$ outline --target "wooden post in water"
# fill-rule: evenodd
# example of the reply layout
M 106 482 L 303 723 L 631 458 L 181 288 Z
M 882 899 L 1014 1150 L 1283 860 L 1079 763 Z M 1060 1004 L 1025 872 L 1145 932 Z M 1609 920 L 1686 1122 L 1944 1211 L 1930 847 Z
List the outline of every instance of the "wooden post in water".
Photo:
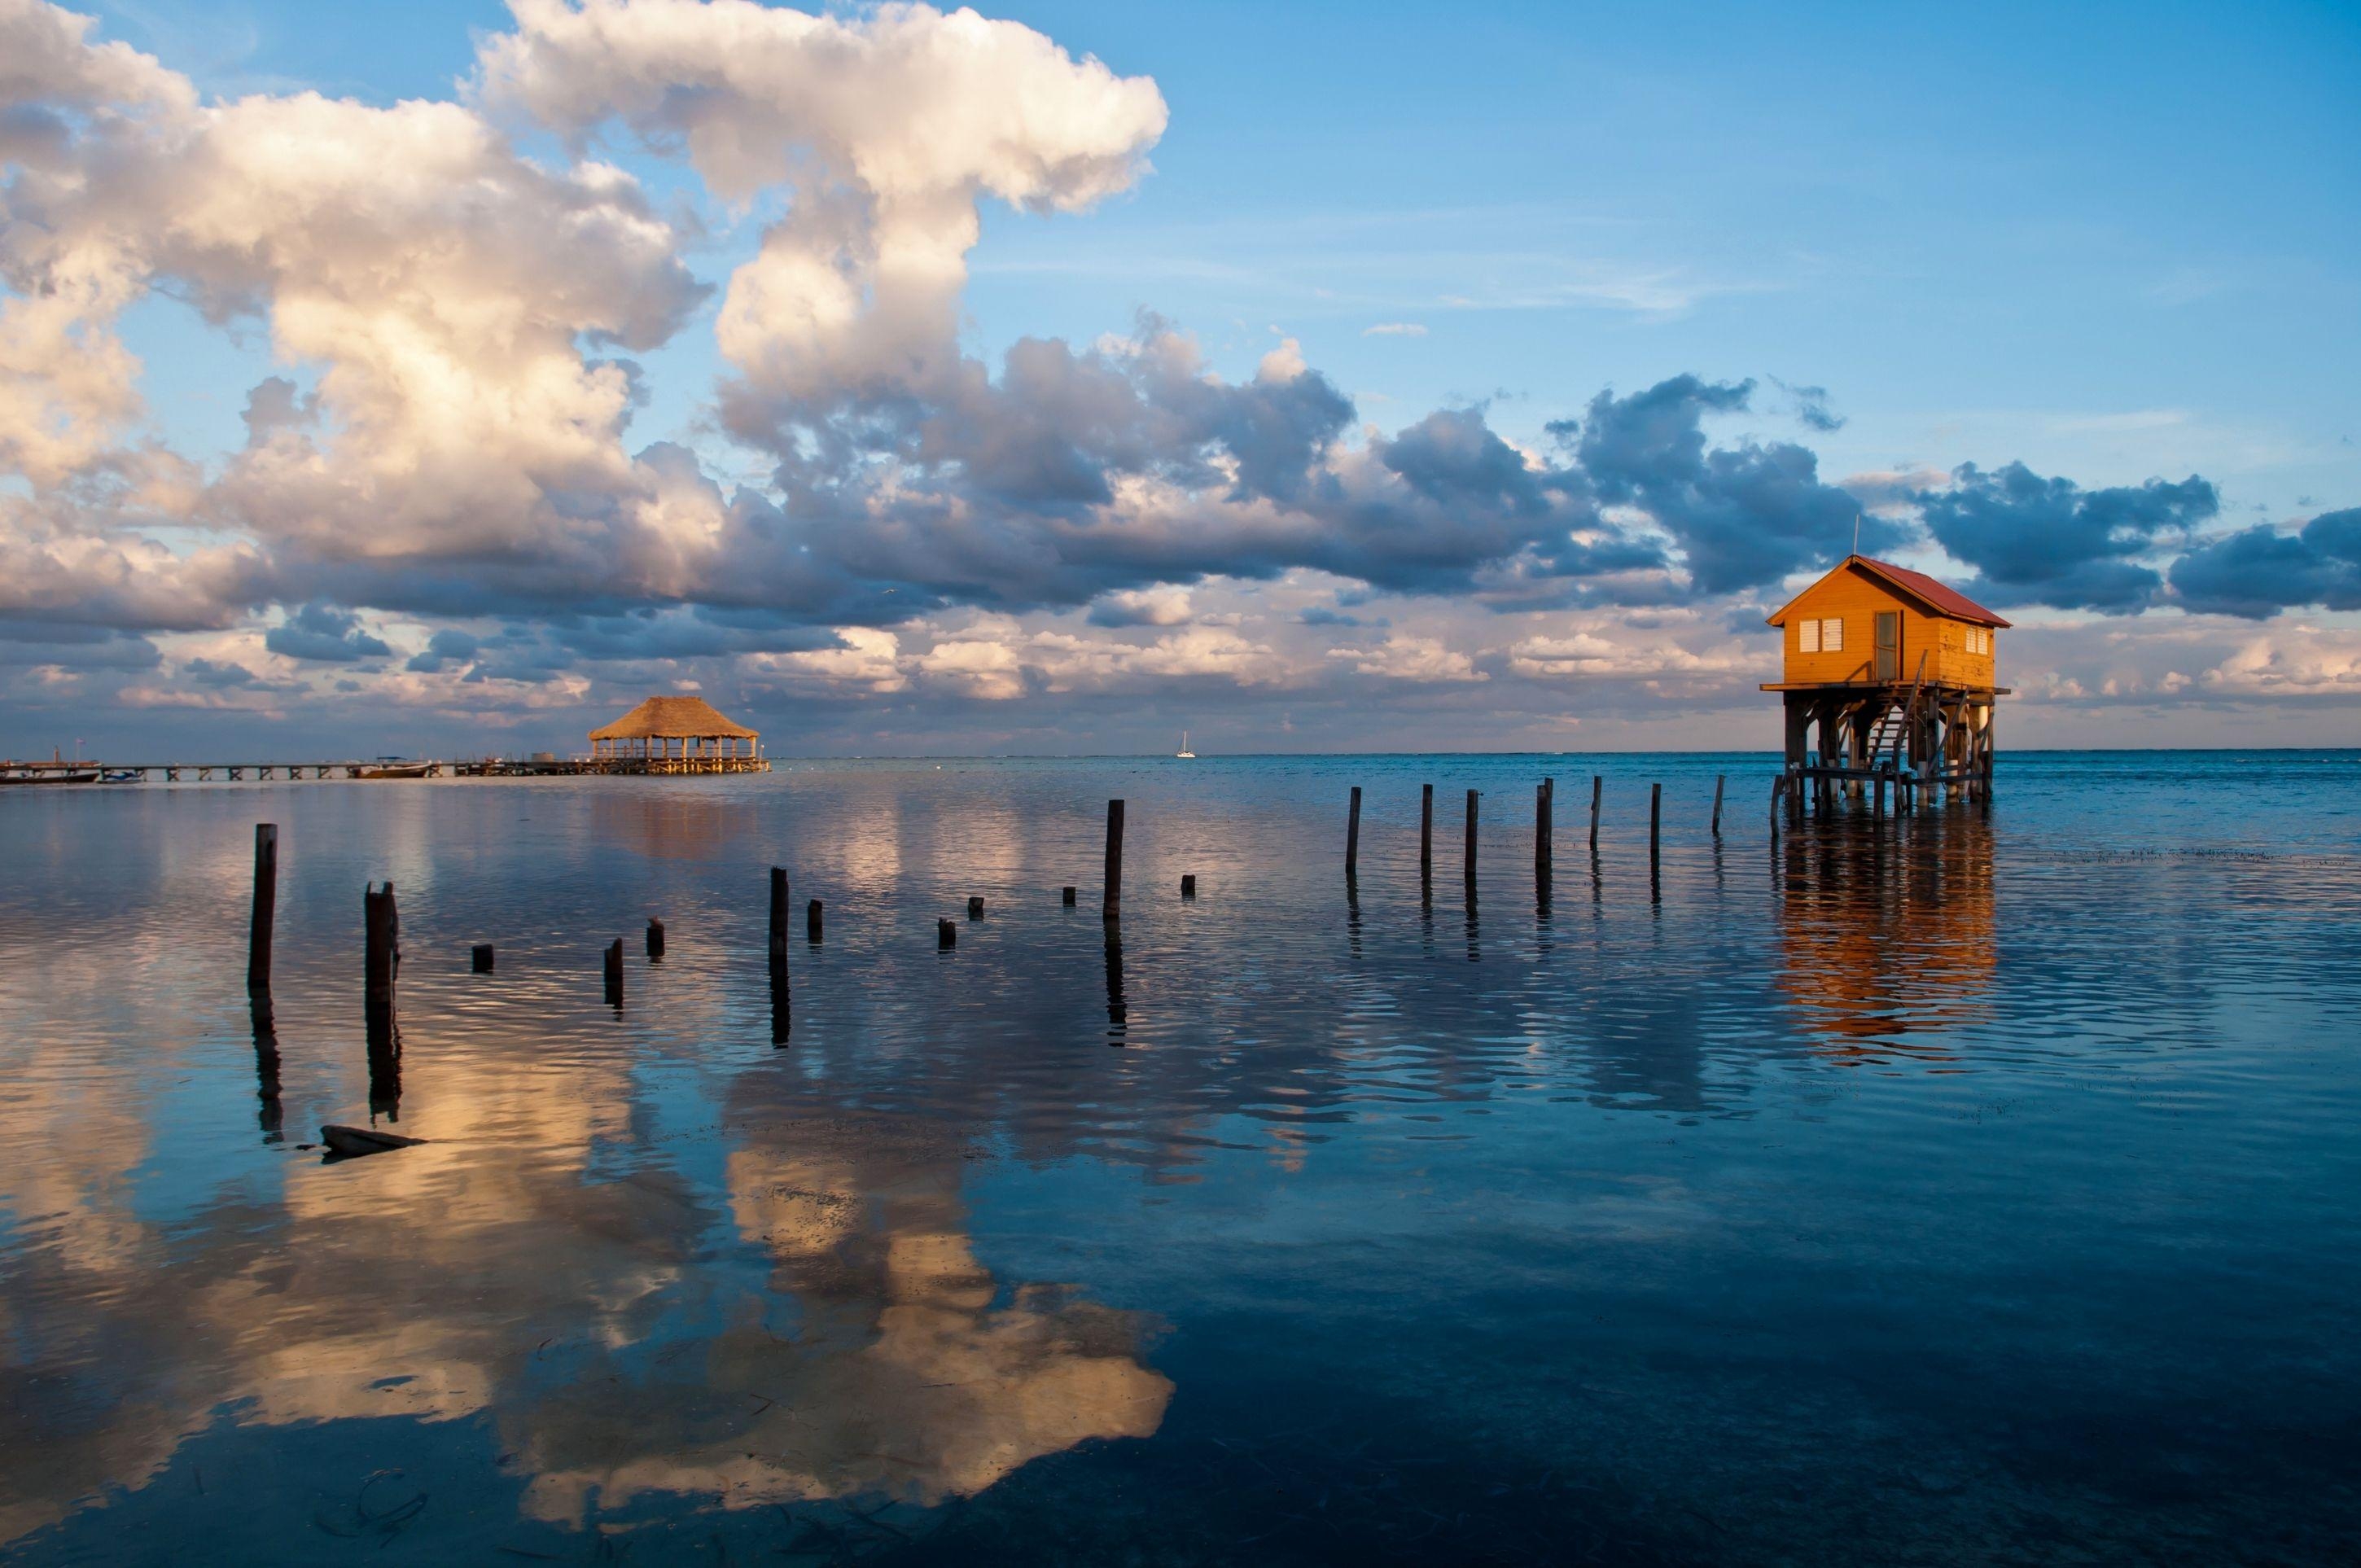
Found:
M 1717 842 L 1720 838 L 1720 828 L 1726 775 L 1718 774 L 1717 778 L 1711 822 L 1711 836 Z
M 1349 883 L 1357 877 L 1357 850 L 1362 798 L 1361 786 L 1352 786 L 1350 793 L 1347 841 L 1345 856 L 1345 874 Z
M 1120 918 L 1125 800 L 1110 799 L 1107 806 L 1103 903 L 1103 921 L 1115 921 Z
M 966 916 L 971 920 L 981 920 L 984 917 L 985 901 L 981 895 L 971 895 L 967 901 Z
M 619 938 L 609 944 L 603 954 L 603 991 L 606 1003 L 619 1009 L 622 1006 L 624 981 L 622 939 Z
M 1192 873 L 1187 873 L 1181 877 L 1180 893 L 1182 899 L 1194 899 L 1196 895 L 1196 876 Z
M 1075 885 L 1068 884 L 1061 887 L 1061 903 L 1067 906 L 1075 906 L 1078 901 L 1078 891 Z
M 250 920 L 247 983 L 249 993 L 267 993 L 270 988 L 277 861 L 277 825 L 261 822 L 256 826 L 253 895 Z
M 1464 879 L 1471 888 L 1477 881 L 1477 853 L 1478 791 L 1471 787 L 1466 793 L 1464 839 Z
M 1588 840 L 1590 848 L 1595 850 L 1598 845 L 1603 783 L 1603 776 L 1594 774 L 1592 797 L 1590 805 Z
M 1656 859 L 1659 852 L 1661 808 L 1661 783 L 1653 783 L 1652 787 L 1650 829 L 1650 849 L 1652 862 Z
M 807 941 L 812 944 L 819 944 L 823 938 L 823 907 L 821 899 L 808 900 L 807 913 Z
M 496 955 L 494 945 L 489 944 L 477 944 L 471 948 L 471 969 L 474 973 L 494 973 Z
M 770 896 L 767 959 L 774 982 L 785 979 L 787 960 L 787 926 L 790 887 L 788 874 L 785 868 L 774 866 L 770 869 Z
M 955 948 L 958 935 L 958 923 L 949 917 L 939 917 L 938 921 L 938 941 L 939 950 L 947 950 Z
M 1550 874 L 1553 860 L 1554 779 L 1545 778 L 1536 787 L 1535 870 L 1537 878 L 1545 878 Z
M 373 1035 L 382 1026 L 389 1035 L 394 1012 L 398 932 L 398 917 L 392 884 L 389 882 L 382 889 L 365 887 L 365 1013 Z
M 1422 889 L 1431 883 L 1432 866 L 1433 809 L 1433 787 L 1431 783 L 1422 785 L 1422 809 L 1420 859 L 1420 872 Z
M 650 960 L 660 960 L 665 954 L 665 929 L 660 918 L 650 917 L 646 934 L 646 954 Z
M 1772 842 L 1775 845 L 1779 839 L 1783 799 L 1788 782 L 1786 775 L 1783 774 L 1773 779 L 1770 811 L 1770 828 Z

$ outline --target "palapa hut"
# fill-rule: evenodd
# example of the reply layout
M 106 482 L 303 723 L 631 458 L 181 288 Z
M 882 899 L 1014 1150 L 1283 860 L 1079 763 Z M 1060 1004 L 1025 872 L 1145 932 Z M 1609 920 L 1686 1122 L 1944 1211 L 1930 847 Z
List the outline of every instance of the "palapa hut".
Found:
M 725 717 L 701 697 L 690 696 L 648 697 L 621 718 L 591 732 L 593 771 L 638 773 L 695 773 L 768 771 L 768 761 L 761 752 L 758 732 Z

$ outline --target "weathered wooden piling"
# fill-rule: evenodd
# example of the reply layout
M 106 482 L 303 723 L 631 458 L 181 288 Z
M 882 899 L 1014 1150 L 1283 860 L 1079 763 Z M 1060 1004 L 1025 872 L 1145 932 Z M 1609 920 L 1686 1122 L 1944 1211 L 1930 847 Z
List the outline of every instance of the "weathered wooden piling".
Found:
M 818 944 L 823 940 L 823 905 L 820 899 L 808 900 L 807 913 L 807 936 L 808 943 Z
M 983 918 L 985 910 L 985 900 L 980 895 L 972 895 L 967 899 L 966 907 L 967 917 L 971 920 L 980 920 Z
M 1103 901 L 1103 919 L 1110 922 L 1120 918 L 1125 800 L 1110 799 L 1107 807 Z
M 471 948 L 471 969 L 474 973 L 494 973 L 496 958 L 495 948 L 490 944 L 476 944 Z
M 1717 841 L 1720 839 L 1722 810 L 1726 775 L 1718 774 L 1716 784 L 1711 820 L 1711 836 Z
M 1348 881 L 1357 877 L 1357 851 L 1362 800 L 1362 790 L 1360 786 L 1353 786 L 1350 791 L 1347 839 L 1345 857 L 1345 874 Z
M 1464 840 L 1464 879 L 1471 887 L 1477 880 L 1477 856 L 1478 791 L 1472 788 L 1466 791 Z
M 1431 783 L 1422 785 L 1421 842 L 1420 849 L 1420 873 L 1422 885 L 1431 882 L 1432 869 L 1433 811 L 1433 787 Z
M 620 1009 L 623 1005 L 624 989 L 623 944 L 619 937 L 608 945 L 603 954 L 603 992 L 606 1003 Z
M 1076 905 L 1078 901 L 1078 891 L 1076 885 L 1067 884 L 1061 887 L 1061 901 L 1064 905 L 1071 906 Z
M 365 1013 L 373 1031 L 381 1022 L 390 1032 L 395 1005 L 395 982 L 398 956 L 398 916 L 392 883 L 388 882 L 381 890 L 365 886 Z
M 253 897 L 250 916 L 247 986 L 250 993 L 269 992 L 270 985 L 277 865 L 277 826 L 269 822 L 256 825 Z
M 1180 888 L 1180 896 L 1185 899 L 1193 899 L 1197 894 L 1196 878 L 1193 872 L 1182 875 Z
M 1590 805 L 1588 839 L 1590 849 L 1596 850 L 1598 844 L 1603 784 L 1603 776 L 1594 775 L 1592 795 Z
M 1655 860 L 1659 852 L 1661 816 L 1661 783 L 1653 783 L 1652 786 L 1650 825 L 1650 850 L 1652 861 Z
M 958 935 L 958 923 L 950 917 L 939 917 L 938 921 L 938 949 L 950 949 L 955 948 Z
M 768 954 L 769 966 L 774 979 L 784 979 L 786 971 L 787 953 L 787 926 L 790 887 L 787 872 L 783 868 L 774 866 L 770 869 L 770 894 Z
M 1554 779 L 1544 778 L 1536 787 L 1534 863 L 1537 877 L 1547 878 L 1553 862 Z
M 660 918 L 650 917 L 646 933 L 646 956 L 651 960 L 659 960 L 665 955 L 665 929 Z

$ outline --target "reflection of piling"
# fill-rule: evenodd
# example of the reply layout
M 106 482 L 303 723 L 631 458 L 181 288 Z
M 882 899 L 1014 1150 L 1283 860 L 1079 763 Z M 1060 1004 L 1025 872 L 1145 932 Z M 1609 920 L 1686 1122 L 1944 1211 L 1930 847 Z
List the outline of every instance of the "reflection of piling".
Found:
M 1603 784 L 1603 776 L 1594 774 L 1589 817 L 1588 839 L 1589 847 L 1595 850 L 1598 845 Z
M 1711 818 L 1711 836 L 1717 842 L 1720 838 L 1721 819 L 1726 776 L 1718 773 Z
M 1103 920 L 1113 921 L 1120 918 L 1125 803 L 1123 799 L 1110 799 L 1107 805 L 1103 902 Z
M 1119 1047 L 1125 1045 L 1127 1029 L 1127 1010 L 1124 981 L 1120 921 L 1109 921 L 1104 927 L 1104 956 L 1110 1047 Z
M 646 956 L 651 960 L 660 960 L 665 954 L 665 929 L 661 919 L 650 917 L 646 933 Z
M 1428 784 L 1422 786 L 1421 843 L 1420 848 L 1420 872 L 1422 891 L 1431 891 L 1433 785 Z
M 807 936 L 808 943 L 818 945 L 823 941 L 823 905 L 820 899 L 813 899 L 807 902 Z
M 277 825 L 269 823 L 256 825 L 253 895 L 250 920 L 247 987 L 250 993 L 268 993 L 270 986 L 277 861 Z
M 603 959 L 603 992 L 606 1003 L 620 1010 L 624 1002 L 624 970 L 622 939 L 618 938 L 606 948 Z
M 267 1143 L 280 1142 L 283 1117 L 281 1103 L 280 1062 L 271 1001 L 267 990 L 249 994 L 250 1016 L 257 1072 L 259 1127 Z
M 1477 858 L 1478 791 L 1472 788 L 1466 791 L 1464 839 L 1464 879 L 1472 889 L 1477 880 Z
M 1348 882 L 1357 877 L 1357 852 L 1362 799 L 1361 786 L 1352 786 L 1350 793 L 1347 839 L 1345 857 L 1345 874 Z

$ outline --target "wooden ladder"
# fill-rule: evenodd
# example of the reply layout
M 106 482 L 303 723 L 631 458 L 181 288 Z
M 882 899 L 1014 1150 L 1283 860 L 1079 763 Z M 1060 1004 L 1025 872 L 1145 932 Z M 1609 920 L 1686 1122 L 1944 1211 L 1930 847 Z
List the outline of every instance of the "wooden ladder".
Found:
M 1883 765 L 1898 768 L 1901 753 L 1901 742 L 1906 736 L 1911 717 L 1915 714 L 1923 690 L 1926 652 L 1922 651 L 1910 689 L 1900 704 L 1889 706 L 1874 726 L 1868 745 L 1866 761 L 1869 767 L 1875 769 Z

